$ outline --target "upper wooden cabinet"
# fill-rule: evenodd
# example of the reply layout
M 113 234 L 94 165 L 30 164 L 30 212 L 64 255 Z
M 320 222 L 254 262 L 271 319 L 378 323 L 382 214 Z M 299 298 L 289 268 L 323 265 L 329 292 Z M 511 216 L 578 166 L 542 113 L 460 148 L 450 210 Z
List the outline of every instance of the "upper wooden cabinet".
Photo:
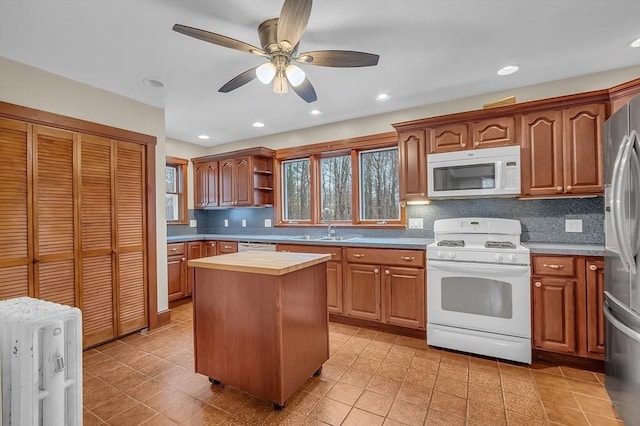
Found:
M 192 159 L 194 166 L 194 183 L 195 199 L 194 206 L 198 209 L 207 209 L 221 207 L 266 206 L 273 206 L 273 151 L 265 148 L 260 147 L 251 149 Z
M 428 153 L 436 153 L 457 151 L 471 149 L 486 148 L 513 145 L 518 143 L 516 136 L 517 131 L 516 126 L 516 120 L 514 116 L 506 116 L 476 121 L 459 123 L 449 123 L 440 125 L 436 125 L 426 130 L 429 136 Z
M 603 158 L 601 138 L 602 128 L 605 118 L 605 104 L 590 104 L 575 107 L 535 112 L 523 115 L 522 160 L 522 196 L 539 196 L 601 194 L 603 190 Z
M 426 145 L 425 134 L 424 130 L 416 130 L 414 131 L 400 132 L 398 136 L 398 142 L 400 165 L 399 179 L 400 187 L 400 199 L 403 201 L 409 201 L 417 199 L 424 199 L 427 195 L 427 174 Z

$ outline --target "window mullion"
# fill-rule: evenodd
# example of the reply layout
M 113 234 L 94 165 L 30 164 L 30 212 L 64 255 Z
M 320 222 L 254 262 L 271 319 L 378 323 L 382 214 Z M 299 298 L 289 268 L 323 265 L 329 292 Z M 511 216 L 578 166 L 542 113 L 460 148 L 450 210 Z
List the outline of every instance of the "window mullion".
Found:
M 359 156 L 358 151 L 354 149 L 355 150 L 351 150 L 351 156 L 352 190 L 352 224 L 356 224 L 359 223 L 360 211 L 360 187 L 359 164 Z

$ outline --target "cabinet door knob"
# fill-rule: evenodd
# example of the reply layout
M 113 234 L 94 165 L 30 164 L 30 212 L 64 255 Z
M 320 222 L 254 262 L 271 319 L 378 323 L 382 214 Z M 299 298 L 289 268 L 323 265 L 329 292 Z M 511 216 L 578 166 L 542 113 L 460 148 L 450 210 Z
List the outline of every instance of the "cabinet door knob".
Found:
M 388 275 L 390 274 L 390 271 L 389 270 L 385 270 L 385 274 Z
M 542 283 L 541 285 L 541 281 L 540 283 L 539 281 L 534 283 L 535 287 L 539 287 L 537 288 L 541 287 Z
M 466 147 L 466 143 L 462 142 L 460 144 L 461 147 Z
M 570 185 L 565 188 L 569 191 L 571 191 L 573 187 Z
M 595 265 L 593 264 L 589 266 L 589 268 L 591 271 L 595 271 L 599 268 Z
M 379 273 L 379 269 L 375 268 L 374 271 L 374 273 L 377 273 L 375 274 Z
M 363 258 L 364 256 L 364 254 L 355 253 L 354 252 L 353 257 L 358 258 Z
M 401 256 L 401 259 L 408 262 L 415 260 L 416 259 L 412 256 Z
M 550 264 L 543 264 L 543 267 L 547 267 L 548 268 L 558 270 L 556 269 L 561 269 L 565 266 L 564 265 Z
M 479 141 L 475 141 L 474 144 L 474 146 L 478 146 L 480 144 Z
M 562 186 L 558 186 L 556 189 L 558 190 L 556 191 L 562 191 L 563 189 L 563 187 Z
M 182 256 L 181 261 L 185 261 L 186 259 L 187 258 L 183 257 Z

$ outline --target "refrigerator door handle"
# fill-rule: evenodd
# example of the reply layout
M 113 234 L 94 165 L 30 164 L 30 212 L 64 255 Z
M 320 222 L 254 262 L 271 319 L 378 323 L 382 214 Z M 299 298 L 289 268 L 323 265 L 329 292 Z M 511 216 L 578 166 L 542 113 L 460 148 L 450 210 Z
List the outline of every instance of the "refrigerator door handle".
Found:
M 630 135 L 625 135 L 620 147 L 618 155 L 621 161 L 615 161 L 618 165 L 614 172 L 611 206 L 613 222 L 613 226 L 618 242 L 621 260 L 625 271 L 635 274 L 636 270 L 635 261 L 630 253 L 631 247 L 630 237 L 623 231 L 622 226 L 624 221 L 623 214 L 623 209 L 624 205 L 623 198 L 623 192 L 624 188 L 623 181 L 630 167 L 631 144 L 635 141 L 628 136 Z
M 612 314 L 612 310 L 607 300 L 603 301 L 603 313 L 607 321 L 611 322 L 611 325 L 635 341 L 640 343 L 640 334 L 623 323 L 619 320 Z

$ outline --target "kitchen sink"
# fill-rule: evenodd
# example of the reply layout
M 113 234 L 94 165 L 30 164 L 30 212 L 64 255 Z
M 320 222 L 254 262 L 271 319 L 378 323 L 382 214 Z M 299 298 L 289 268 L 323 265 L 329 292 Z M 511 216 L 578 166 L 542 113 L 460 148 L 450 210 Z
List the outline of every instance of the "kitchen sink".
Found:
M 311 241 L 315 241 L 320 240 L 324 238 L 324 236 L 318 235 L 301 235 L 297 236 L 292 236 L 287 239 L 294 240 Z
M 336 235 L 332 236 L 324 236 L 318 239 L 321 241 L 346 241 L 358 238 L 357 236 L 345 235 Z

